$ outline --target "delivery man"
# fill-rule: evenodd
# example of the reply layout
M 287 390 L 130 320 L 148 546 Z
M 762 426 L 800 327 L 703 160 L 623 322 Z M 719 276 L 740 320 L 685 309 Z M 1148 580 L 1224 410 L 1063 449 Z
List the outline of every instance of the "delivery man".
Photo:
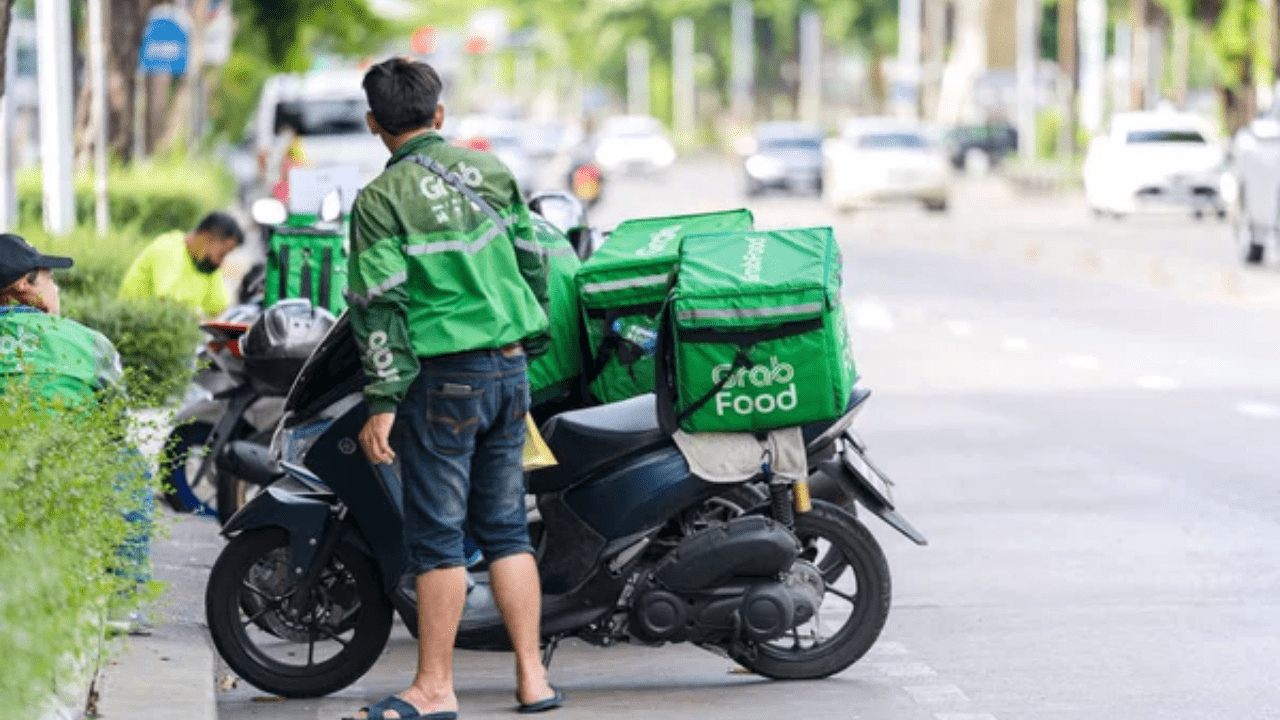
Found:
M 535 244 L 528 212 L 511 172 L 492 154 L 449 145 L 438 133 L 444 119 L 439 75 L 427 64 L 395 58 L 371 67 L 362 82 L 369 102 L 368 124 L 393 154 L 385 171 L 362 189 L 353 209 L 349 283 L 350 317 L 368 379 L 364 394 L 371 414 L 359 438 L 372 463 L 401 462 L 404 491 L 406 565 L 416 575 L 419 635 L 418 670 L 408 690 L 362 709 L 361 718 L 456 718 L 458 705 L 452 674 L 453 647 L 466 598 L 464 523 L 487 559 L 494 594 L 516 654 L 517 701 L 522 712 L 549 710 L 563 704 L 563 696 L 549 685 L 540 654 L 540 581 L 528 534 L 522 457 L 530 395 L 525 361 L 546 351 L 547 272 Z

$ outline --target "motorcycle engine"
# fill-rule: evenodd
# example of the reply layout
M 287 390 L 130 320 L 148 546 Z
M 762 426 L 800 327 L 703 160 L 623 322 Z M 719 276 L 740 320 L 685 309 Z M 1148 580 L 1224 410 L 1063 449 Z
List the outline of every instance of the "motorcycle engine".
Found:
M 776 638 L 814 617 L 826 587 L 819 571 L 812 564 L 797 559 L 795 538 L 785 527 L 757 515 L 733 519 L 689 536 L 650 570 L 638 584 L 631 604 L 629 629 L 637 639 L 651 643 L 686 641 L 717 644 L 740 639 L 762 641 Z M 732 567 L 731 575 L 722 572 Z

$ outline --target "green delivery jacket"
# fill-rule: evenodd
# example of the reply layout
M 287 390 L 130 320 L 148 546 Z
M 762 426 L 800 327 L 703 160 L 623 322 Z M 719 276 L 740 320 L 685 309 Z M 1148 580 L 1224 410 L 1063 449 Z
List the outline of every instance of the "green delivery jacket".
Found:
M 522 340 L 531 359 L 547 349 L 548 309 L 547 269 L 532 231 L 528 211 L 510 172 L 495 155 L 446 144 L 438 134 L 430 131 L 407 142 L 389 161 L 386 170 L 362 189 L 352 209 L 348 299 L 352 324 L 368 380 L 364 393 L 372 414 L 394 411 L 418 373 L 420 358 L 499 347 Z M 404 157 L 416 154 L 428 156 L 461 176 L 472 189 L 493 207 L 507 227 L 495 227 L 491 219 L 441 178 Z
M 105 336 L 72 320 L 54 316 L 27 306 L 0 307 L 0 393 L 7 392 L 13 383 L 28 382 L 32 390 L 42 399 L 68 407 L 82 406 L 94 399 L 97 393 L 117 388 L 123 375 L 119 355 Z
M 567 393 L 582 372 L 582 355 L 580 343 L 581 325 L 578 295 L 574 277 L 581 262 L 569 241 L 558 229 L 538 215 L 532 215 L 532 221 L 536 240 L 549 268 L 550 319 L 551 343 L 546 353 L 530 362 L 528 373 L 533 406 Z

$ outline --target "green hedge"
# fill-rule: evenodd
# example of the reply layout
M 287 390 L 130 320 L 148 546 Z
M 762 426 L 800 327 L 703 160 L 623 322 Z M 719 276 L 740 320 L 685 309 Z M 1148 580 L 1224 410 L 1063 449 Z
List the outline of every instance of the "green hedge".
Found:
M 0 415 L 0 578 L 0 657 L 4 658 L 0 681 L 0 717 L 37 717 L 50 697 L 69 679 L 74 660 L 93 659 L 101 642 L 104 616 L 110 606 L 124 607 L 137 602 L 132 581 L 114 573 L 123 566 L 114 549 L 129 535 L 124 513 L 132 508 L 125 499 L 152 492 L 144 465 L 122 443 L 122 408 L 114 406 L 76 410 L 74 416 L 34 401 L 19 388 L 9 386 Z
M 197 317 L 191 310 L 175 302 L 163 300 L 119 301 L 107 296 L 87 297 L 70 295 L 64 301 L 64 315 L 104 334 L 114 345 L 126 370 L 126 390 L 133 406 L 162 406 L 182 393 L 190 381 L 194 367 L 194 355 L 201 338 Z
M 191 230 L 209 210 L 227 206 L 234 193 L 234 182 L 222 166 L 209 161 L 158 161 L 111 169 L 109 176 L 108 193 L 111 223 L 118 227 L 134 227 L 144 235 L 153 235 L 172 230 Z M 38 226 L 42 223 L 43 197 L 40 172 L 36 170 L 22 173 L 18 181 L 19 215 L 23 226 Z M 76 180 L 76 222 L 92 227 L 95 215 L 95 194 L 92 175 L 81 175 Z

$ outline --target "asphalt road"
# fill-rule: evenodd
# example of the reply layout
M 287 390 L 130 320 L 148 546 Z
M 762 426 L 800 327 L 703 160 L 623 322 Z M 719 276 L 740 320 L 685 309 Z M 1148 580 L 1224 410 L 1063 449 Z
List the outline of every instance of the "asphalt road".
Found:
M 557 653 L 552 677 L 571 697 L 557 718 L 676 718 L 808 717 L 889 720 L 1139 719 L 1280 718 L 1275 669 L 1280 640 L 1280 496 L 1273 483 L 1280 428 L 1280 337 L 1276 322 L 1280 280 L 1274 270 L 1239 271 L 1226 226 L 1171 215 L 1116 223 L 1091 219 L 1079 198 L 1020 199 L 989 180 L 959 186 L 950 214 L 935 217 L 915 208 L 888 208 L 837 218 L 811 198 L 767 198 L 751 204 L 760 226 L 835 224 L 844 251 L 846 300 L 863 383 L 876 391 L 858 423 L 875 459 L 895 480 L 899 507 L 931 540 L 918 548 L 873 518 L 866 519 L 887 553 L 896 589 L 890 620 L 874 651 L 843 674 L 821 682 L 777 683 L 733 672 L 731 662 L 689 647 L 599 649 L 569 642 Z M 741 206 L 741 179 L 725 162 L 706 160 L 684 163 L 662 180 L 614 180 L 594 220 L 606 229 L 626 217 Z M 218 693 L 221 718 L 334 718 L 401 688 L 412 672 L 413 643 L 400 628 L 382 660 L 358 685 L 319 701 L 271 701 L 243 683 Z M 513 706 L 509 655 L 460 652 L 456 663 L 464 718 L 506 718 Z M 177 555 L 164 560 L 189 623 L 197 623 L 201 571 L 219 547 L 210 524 L 184 523 L 176 530 Z

